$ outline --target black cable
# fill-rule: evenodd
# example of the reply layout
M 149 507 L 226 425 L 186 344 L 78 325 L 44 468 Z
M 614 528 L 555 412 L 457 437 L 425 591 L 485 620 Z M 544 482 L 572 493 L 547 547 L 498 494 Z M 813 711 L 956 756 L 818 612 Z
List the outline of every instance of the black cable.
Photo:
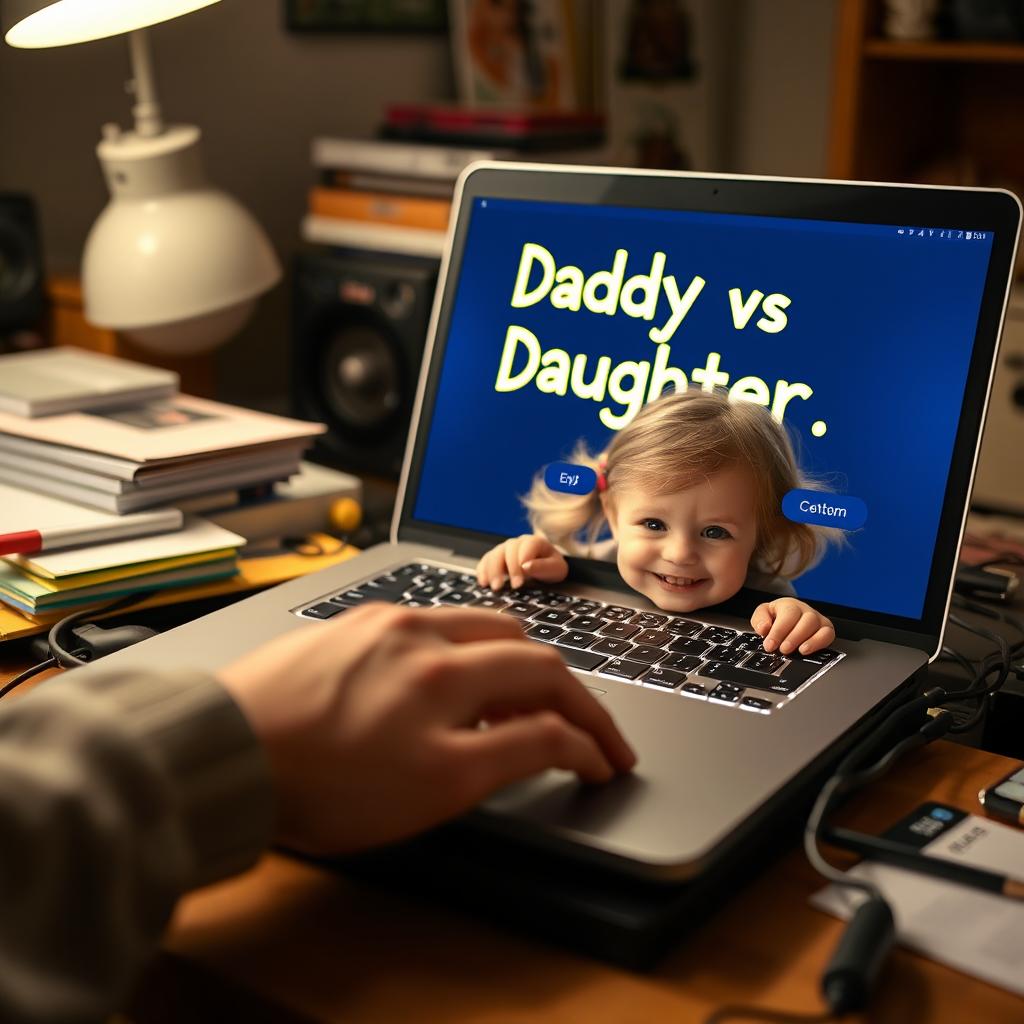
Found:
M 837 1019 L 833 1011 L 827 1010 L 818 1013 L 800 1014 L 750 1006 L 735 1005 L 721 1007 L 706 1018 L 705 1024 L 717 1024 L 729 1020 L 749 1020 L 775 1022 L 775 1024 L 824 1024 Z
M 29 679 L 47 669 L 58 665 L 56 658 L 51 657 L 24 671 L 7 682 L 0 690 L 0 699 Z
M 80 657 L 73 651 L 65 649 L 63 636 L 74 625 L 81 621 L 120 610 L 139 602 L 152 594 L 153 590 L 146 590 L 125 595 L 109 604 L 99 608 L 93 607 L 68 615 L 60 620 L 50 629 L 47 639 L 52 655 L 62 667 L 71 668 L 87 664 L 87 660 Z

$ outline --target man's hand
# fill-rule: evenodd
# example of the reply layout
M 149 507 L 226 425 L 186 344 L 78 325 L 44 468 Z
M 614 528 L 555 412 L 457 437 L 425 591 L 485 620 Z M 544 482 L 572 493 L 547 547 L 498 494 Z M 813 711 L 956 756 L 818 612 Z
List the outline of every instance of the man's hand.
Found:
M 568 573 L 568 564 L 565 556 L 546 539 L 537 535 L 522 535 L 503 542 L 494 547 L 481 558 L 477 567 L 477 578 L 480 585 L 496 591 L 501 590 L 507 580 L 513 588 L 521 587 L 528 578 L 546 582 L 559 582 L 565 579 Z
M 374 604 L 347 612 L 330 622 L 293 631 L 222 669 L 219 675 L 267 749 L 278 796 L 279 837 L 295 847 L 314 853 L 344 852 L 403 838 L 464 812 L 494 790 L 549 768 L 571 770 L 586 782 L 599 783 L 632 769 L 636 758 L 602 705 L 570 674 L 554 649 L 524 640 L 518 620 L 488 611 L 467 609 L 415 609 Z
M 808 654 L 826 647 L 834 641 L 836 635 L 832 622 L 803 602 L 791 597 L 784 597 L 759 605 L 751 619 L 751 627 L 764 638 L 763 648 L 770 652 L 778 649 L 781 654 L 788 655 L 799 649 L 800 654 Z

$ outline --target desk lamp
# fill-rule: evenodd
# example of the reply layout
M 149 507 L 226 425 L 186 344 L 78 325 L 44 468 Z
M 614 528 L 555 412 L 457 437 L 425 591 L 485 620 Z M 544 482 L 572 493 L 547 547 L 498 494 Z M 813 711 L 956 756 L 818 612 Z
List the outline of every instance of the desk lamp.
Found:
M 69 45 L 129 32 L 132 73 L 134 129 L 124 132 L 118 124 L 105 124 L 97 152 L 112 197 L 88 235 L 83 256 L 82 279 L 85 317 L 94 324 L 121 332 L 144 347 L 172 355 L 187 355 L 211 349 L 238 332 L 254 309 L 258 296 L 281 280 L 281 267 L 263 230 L 240 204 L 208 183 L 201 163 L 198 126 L 164 124 L 157 99 L 146 27 L 212 5 L 220 0 L 2 0 L 5 41 L 15 47 L 34 48 Z

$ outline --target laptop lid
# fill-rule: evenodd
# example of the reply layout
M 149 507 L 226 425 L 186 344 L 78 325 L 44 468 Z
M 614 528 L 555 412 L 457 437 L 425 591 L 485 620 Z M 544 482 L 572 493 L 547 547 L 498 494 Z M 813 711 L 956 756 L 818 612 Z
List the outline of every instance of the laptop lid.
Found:
M 762 405 L 788 432 L 802 470 L 824 484 L 820 494 L 789 493 L 782 513 L 795 521 L 839 528 L 843 537 L 816 566 L 791 581 L 792 591 L 832 618 L 847 638 L 869 636 L 937 652 L 941 641 L 1019 232 L 1021 203 L 1006 191 L 505 164 L 475 165 L 460 178 L 449 252 L 442 267 L 393 527 L 395 539 L 430 542 L 476 557 L 502 538 L 530 531 L 522 499 L 537 475 L 566 462 L 579 439 L 598 452 L 647 403 L 673 387 L 725 388 L 732 399 Z M 572 559 L 575 577 L 622 589 L 615 563 L 600 559 Z M 744 615 L 764 594 L 745 588 L 722 608 Z

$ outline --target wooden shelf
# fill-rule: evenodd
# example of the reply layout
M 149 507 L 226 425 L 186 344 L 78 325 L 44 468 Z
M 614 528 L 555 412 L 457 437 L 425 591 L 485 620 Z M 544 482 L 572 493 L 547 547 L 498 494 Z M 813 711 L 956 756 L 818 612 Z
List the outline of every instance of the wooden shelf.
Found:
M 1024 63 L 1024 43 L 1008 43 L 948 41 L 903 41 L 880 38 L 868 38 L 864 44 L 864 57 L 875 60 L 975 63 Z

